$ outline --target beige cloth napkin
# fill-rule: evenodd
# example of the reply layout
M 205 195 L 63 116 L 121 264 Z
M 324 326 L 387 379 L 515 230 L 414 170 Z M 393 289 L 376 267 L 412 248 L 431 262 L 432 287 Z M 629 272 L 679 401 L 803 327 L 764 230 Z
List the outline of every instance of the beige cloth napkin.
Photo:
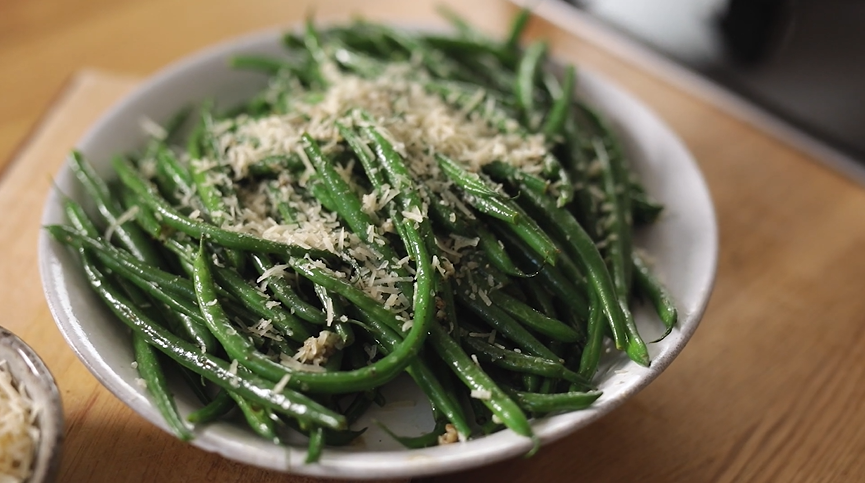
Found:
M 43 203 L 51 186 L 51 180 L 76 142 L 104 111 L 136 85 L 137 78 L 89 70 L 81 72 L 72 79 L 12 161 L 0 174 L 0 319 L 0 324 L 28 342 L 45 361 L 60 386 L 66 421 L 63 460 L 58 482 L 181 482 L 244 481 L 294 483 L 311 483 L 323 480 L 262 470 L 231 461 L 180 442 L 139 417 L 101 386 L 77 359 L 55 326 L 44 299 L 38 271 L 36 246 Z

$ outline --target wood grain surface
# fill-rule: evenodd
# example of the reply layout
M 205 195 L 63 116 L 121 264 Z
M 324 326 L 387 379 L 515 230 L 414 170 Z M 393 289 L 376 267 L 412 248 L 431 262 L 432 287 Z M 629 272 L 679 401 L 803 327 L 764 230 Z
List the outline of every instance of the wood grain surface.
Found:
M 550 39 L 555 53 L 609 76 L 655 110 L 681 136 L 697 158 L 713 194 L 722 236 L 717 284 L 702 325 L 680 357 L 654 383 L 616 411 L 586 429 L 546 447 L 533 458 L 511 460 L 477 470 L 425 479 L 429 482 L 513 481 L 772 482 L 865 482 L 865 368 L 865 296 L 865 191 L 814 161 L 697 98 L 685 94 L 653 73 L 639 70 L 586 39 L 572 37 L 540 21 L 534 21 L 530 33 Z M 0 177 L 0 323 L 25 338 L 44 358 L 60 383 L 67 416 L 65 453 L 60 481 L 78 482 L 141 481 L 306 481 L 236 464 L 174 441 L 123 406 L 94 380 L 62 340 L 45 305 L 36 268 L 36 241 L 42 202 L 64 154 L 97 115 L 134 84 L 131 78 L 80 73 L 83 67 L 93 66 L 141 76 L 203 45 L 259 27 L 290 23 L 305 16 L 308 2 L 244 1 L 96 0 L 5 0 L 0 8 L 0 160 L 7 167 Z M 366 2 L 328 1 L 315 4 L 320 16 L 345 16 L 362 10 L 370 17 L 433 21 L 433 2 Z M 503 31 L 513 8 L 501 1 L 486 0 L 456 4 L 455 8 L 490 31 Z

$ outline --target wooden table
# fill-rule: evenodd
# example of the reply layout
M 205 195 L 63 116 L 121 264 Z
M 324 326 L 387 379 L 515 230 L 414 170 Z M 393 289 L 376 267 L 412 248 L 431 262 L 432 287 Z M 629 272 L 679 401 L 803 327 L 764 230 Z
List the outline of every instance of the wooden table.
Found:
M 721 253 L 715 292 L 701 326 L 685 351 L 657 381 L 620 409 L 580 432 L 545 448 L 532 459 L 517 459 L 469 472 L 427 479 L 431 482 L 493 481 L 698 481 L 865 481 L 865 358 L 858 356 L 865 345 L 865 191 L 804 155 L 654 75 L 612 55 L 588 39 L 575 38 L 537 20 L 530 32 L 551 39 L 555 53 L 609 76 L 653 108 L 681 135 L 703 168 L 716 204 L 721 234 Z M 42 0 L 6 0 L 0 8 L 0 112 L 0 230 L 0 323 L 28 340 L 45 359 L 61 386 L 67 419 L 65 453 L 60 481 L 304 481 L 229 462 L 173 440 L 127 409 L 97 383 L 61 339 L 44 302 L 36 268 L 36 239 L 41 206 L 51 175 L 88 122 L 133 84 L 130 79 L 115 78 L 94 87 L 92 76 L 73 75 L 86 66 L 141 76 L 208 43 L 265 26 L 290 23 L 305 16 L 311 2 L 260 0 L 256 2 L 187 0 Z M 362 10 L 372 18 L 432 21 L 433 2 L 325 1 L 315 3 L 319 17 L 343 17 Z M 454 8 L 491 32 L 502 32 L 514 8 L 496 0 L 454 2 Z M 90 89 L 85 102 L 81 89 Z

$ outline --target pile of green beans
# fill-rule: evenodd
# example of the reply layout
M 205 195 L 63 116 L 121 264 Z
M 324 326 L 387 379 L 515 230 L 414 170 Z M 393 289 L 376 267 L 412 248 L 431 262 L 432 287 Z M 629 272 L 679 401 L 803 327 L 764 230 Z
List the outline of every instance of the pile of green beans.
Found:
M 466 439 L 505 428 L 536 441 L 528 418 L 587 407 L 601 395 L 592 383 L 607 343 L 641 365 L 650 364 L 647 348 L 634 323 L 631 308 L 638 298 L 652 303 L 669 334 L 676 322 L 676 307 L 632 242 L 636 225 L 652 223 L 661 212 L 630 169 L 622 147 L 605 119 L 573 96 L 577 72 L 568 65 L 558 77 L 547 71 L 547 45 L 540 41 L 518 46 L 529 12 L 522 11 L 504 40 L 491 39 L 450 14 L 456 34 L 412 34 L 364 21 L 320 31 L 309 21 L 303 33 L 283 36 L 287 55 L 279 59 L 244 56 L 231 60 L 234 67 L 259 71 L 272 79 L 265 91 L 242 105 L 220 114 L 210 102 L 182 112 L 140 151 L 113 159 L 117 181 L 102 180 L 79 152 L 71 153 L 70 167 L 99 211 L 92 217 L 72 199 L 65 201 L 69 224 L 45 227 L 56 240 L 76 250 L 93 289 L 122 323 L 130 327 L 137 368 L 156 405 L 176 435 L 186 441 L 194 437 L 194 428 L 237 411 L 256 434 L 280 444 L 290 429 L 309 436 L 308 462 L 317 461 L 324 445 L 348 445 L 364 431 L 350 427 L 371 404 L 386 404 L 379 388 L 405 371 L 428 397 L 437 423 L 429 435 L 395 438 L 411 448 L 436 444 L 449 433 Z M 250 178 L 264 183 L 286 173 L 311 175 L 303 193 L 337 215 L 341 227 L 375 248 L 381 261 L 410 259 L 399 271 L 399 288 L 411 303 L 410 322 L 366 293 L 345 276 L 354 262 L 344 254 L 280 243 L 225 228 L 226 201 L 248 186 L 214 185 L 192 159 L 217 161 L 209 170 L 229 171 L 213 127 L 238 116 L 248 119 L 290 112 L 293 98 L 313 99 L 327 89 L 326 63 L 354 77 L 374 77 L 396 62 L 414 64 L 418 82 L 464 115 L 478 116 L 495 129 L 543 137 L 548 151 L 541 174 L 529 174 L 501 160 L 473 172 L 462 161 L 438 153 L 435 158 L 442 175 L 470 213 L 431 201 L 431 191 L 412 172 L 381 127 L 366 112 L 351 113 L 364 122 L 335 122 L 339 156 L 324 154 L 321 145 L 332 140 L 303 135 L 298 147 L 308 164 L 294 152 L 262 159 L 250 166 Z M 477 241 L 461 263 L 472 263 L 470 272 L 436 270 L 443 253 L 437 239 L 452 235 Z M 309 371 L 287 362 L 309 339 L 325 335 L 338 341 L 321 366 Z M 201 401 L 201 407 L 187 416 L 179 414 L 165 375 L 178 374 Z M 362 210 L 361 196 L 393 187 L 399 191 L 377 217 Z M 272 196 L 269 216 L 281 224 L 293 224 L 293 209 Z M 395 228 L 380 245 L 371 236 L 386 216 Z M 266 319 L 278 336 L 264 336 L 251 329 Z M 266 288 L 256 283 L 279 263 L 284 275 L 269 277 Z M 404 213 L 425 211 L 423 221 L 407 220 Z

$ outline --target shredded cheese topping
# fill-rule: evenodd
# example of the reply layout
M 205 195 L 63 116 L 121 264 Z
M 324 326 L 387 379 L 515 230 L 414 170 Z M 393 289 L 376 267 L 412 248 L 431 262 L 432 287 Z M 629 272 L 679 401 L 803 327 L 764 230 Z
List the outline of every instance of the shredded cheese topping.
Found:
M 207 177 L 207 182 L 224 194 L 225 211 L 208 214 L 210 220 L 223 228 L 279 242 L 336 253 L 352 261 L 350 268 L 334 270 L 334 275 L 348 281 L 403 319 L 403 331 L 411 328 L 412 302 L 401 287 L 414 282 L 408 258 L 385 260 L 378 247 L 387 244 L 388 233 L 394 233 L 394 222 L 385 211 L 409 180 L 398 180 L 375 191 L 359 186 L 353 159 L 339 158 L 345 149 L 336 123 L 352 128 L 373 125 L 402 157 L 416 183 L 425 187 L 417 192 L 423 204 L 395 211 L 407 220 L 419 224 L 427 220 L 430 203 L 440 204 L 469 218 L 474 216 L 436 162 L 436 154 L 446 155 L 471 172 L 478 172 L 485 164 L 501 160 L 534 175 L 543 172 L 545 158 L 549 155 L 542 136 L 521 132 L 516 122 L 495 125 L 465 104 L 460 106 L 427 88 L 425 73 L 408 63 L 394 63 L 373 79 L 338 71 L 333 65 L 323 69 L 329 86 L 323 91 L 306 91 L 301 85 L 292 85 L 289 105 L 273 114 L 257 117 L 243 115 L 215 123 L 209 130 L 219 151 L 213 158 L 189 159 L 190 166 Z M 344 228 L 336 213 L 326 210 L 312 194 L 317 174 L 302 148 L 301 137 L 306 133 L 316 139 L 325 155 L 335 160 L 336 169 L 361 202 L 361 207 L 376 223 L 361 237 Z M 460 265 L 466 256 L 477 249 L 479 239 L 454 236 L 435 239 L 441 253 L 431 261 L 434 268 L 447 277 L 463 278 Z M 269 179 L 256 179 L 250 167 L 274 159 L 288 160 L 290 166 Z M 285 276 L 284 266 L 276 266 L 257 279 L 261 289 L 266 289 L 268 278 Z M 470 284 L 471 291 L 487 304 L 492 304 L 486 291 L 493 287 Z M 192 195 L 186 192 L 183 199 L 192 213 L 201 216 L 197 206 L 188 205 Z M 476 103 L 493 101 L 479 88 Z M 328 326 L 333 322 L 334 312 L 328 305 L 325 310 Z
M 339 336 L 335 333 L 323 329 L 318 336 L 310 337 L 304 341 L 303 345 L 294 356 L 293 359 L 305 364 L 310 364 L 317 366 L 327 362 L 328 357 L 336 351 L 340 342 Z

